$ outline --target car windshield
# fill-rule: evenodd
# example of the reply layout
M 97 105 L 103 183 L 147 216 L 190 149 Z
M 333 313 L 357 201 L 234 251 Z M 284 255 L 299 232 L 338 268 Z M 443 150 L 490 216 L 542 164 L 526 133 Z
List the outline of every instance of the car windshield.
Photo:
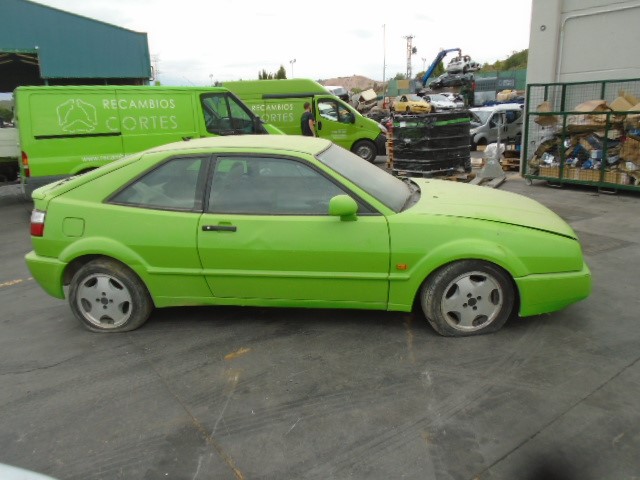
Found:
M 480 124 L 485 124 L 490 117 L 492 113 L 491 111 L 478 110 L 476 111 L 470 111 L 471 116 L 471 120 Z
M 440 101 L 449 101 L 449 98 L 441 94 L 430 94 L 429 96 L 431 100 Z
M 407 95 L 407 100 L 410 101 L 415 101 L 419 102 L 424 101 L 422 97 L 419 96 L 414 94 L 409 94 L 411 95 Z
M 336 145 L 333 145 L 317 156 L 320 161 L 377 199 L 389 208 L 396 212 L 400 212 L 412 193 L 407 184 L 358 156 Z

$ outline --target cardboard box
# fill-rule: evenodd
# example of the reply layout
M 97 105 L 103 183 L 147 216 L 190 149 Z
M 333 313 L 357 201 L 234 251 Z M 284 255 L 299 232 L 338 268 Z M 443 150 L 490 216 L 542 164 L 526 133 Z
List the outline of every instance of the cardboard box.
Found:
M 579 180 L 583 181 L 596 182 L 600 181 L 600 170 L 586 169 L 579 169 L 578 178 Z
M 559 167 L 557 166 L 540 166 L 539 171 L 539 175 L 541 176 L 555 178 L 559 178 Z
M 627 161 L 636 162 L 640 162 L 640 140 L 637 139 L 631 136 L 628 136 L 622 145 L 619 155 L 623 160 Z
M 548 115 L 542 116 L 538 115 L 534 120 L 534 122 L 543 127 L 552 126 L 557 124 L 557 117 L 554 115 Z M 548 113 L 553 111 L 551 103 L 547 101 L 545 101 L 538 105 L 535 112 L 542 113 Z
M 630 110 L 633 106 L 633 104 L 629 102 L 626 98 L 620 96 L 615 99 L 609 104 L 609 108 L 614 111 L 626 111 Z
M 569 119 L 569 123 L 576 125 L 604 125 L 607 121 L 607 117 L 606 113 L 612 111 L 611 109 L 604 100 L 591 100 L 580 104 L 575 107 L 574 111 L 586 113 L 583 115 L 572 115 Z
M 571 167 L 565 167 L 563 173 L 564 178 L 572 180 L 578 180 L 579 178 L 579 173 L 580 169 L 579 168 Z

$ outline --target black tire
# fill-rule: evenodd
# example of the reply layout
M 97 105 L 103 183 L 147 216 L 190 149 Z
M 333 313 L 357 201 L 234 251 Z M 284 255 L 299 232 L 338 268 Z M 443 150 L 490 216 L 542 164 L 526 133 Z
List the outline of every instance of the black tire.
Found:
M 420 293 L 421 306 L 427 319 L 436 332 L 444 336 L 469 336 L 489 333 L 499 330 L 511 315 L 514 305 L 514 288 L 511 279 L 505 271 L 493 264 L 477 260 L 466 260 L 452 263 L 435 272 L 424 284 Z
M 115 261 L 107 259 L 100 259 L 89 262 L 79 269 L 71 279 L 69 294 L 69 304 L 74 314 L 86 328 L 94 332 L 122 332 L 134 330 L 144 324 L 153 309 L 153 302 L 146 287 L 137 275 L 127 267 Z
M 377 155 L 377 150 L 376 145 L 372 142 L 368 140 L 359 140 L 353 145 L 352 152 L 364 159 L 372 163 L 373 163 Z
M 486 138 L 480 138 L 475 144 L 475 148 L 474 152 L 480 146 L 485 147 L 488 145 L 487 140 Z

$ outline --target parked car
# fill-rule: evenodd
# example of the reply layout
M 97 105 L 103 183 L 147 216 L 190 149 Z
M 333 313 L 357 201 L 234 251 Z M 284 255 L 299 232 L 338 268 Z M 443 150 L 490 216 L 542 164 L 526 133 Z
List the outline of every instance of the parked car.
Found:
M 456 106 L 456 108 L 464 108 L 465 106 L 464 100 L 462 96 L 460 94 L 449 92 L 441 92 L 440 94 L 444 96 L 454 103 Z
M 42 187 L 33 192 L 34 208 L 31 219 L 32 250 L 25 258 L 34 278 L 50 296 L 68 299 L 72 312 L 88 329 L 98 332 L 130 331 L 144 324 L 154 307 L 219 305 L 373 309 L 409 312 L 418 304 L 431 325 L 444 336 L 478 335 L 499 329 L 515 311 L 525 317 L 558 310 L 590 295 L 590 275 L 574 230 L 556 214 L 530 198 L 484 187 L 433 179 L 399 179 L 328 140 L 301 136 L 258 136 L 247 135 L 197 139 L 165 145 L 118 160 L 82 175 Z
M 457 107 L 455 103 L 445 96 L 441 94 L 428 94 L 423 97 L 424 100 L 430 104 L 431 104 L 432 108 L 431 112 L 442 111 L 448 111 L 456 109 Z
M 434 79 L 431 83 L 430 81 L 429 87 L 435 89 L 439 88 L 457 86 L 461 86 L 465 84 L 469 85 L 473 83 L 474 79 L 474 75 L 470 73 L 464 74 L 453 74 L 445 73 Z
M 480 69 L 481 65 L 477 62 L 472 60 L 470 56 L 466 55 L 453 57 L 447 66 L 445 70 L 449 73 L 464 73 L 476 71 Z
M 400 113 L 430 113 L 432 110 L 432 106 L 421 97 L 415 94 L 405 94 L 398 96 L 393 106 L 394 111 Z
M 502 142 L 513 142 L 517 144 L 521 142 L 522 135 L 523 115 L 523 105 L 516 103 L 514 104 L 500 104 L 492 106 L 473 108 L 469 110 L 471 116 L 470 137 L 470 142 L 471 150 L 476 150 L 478 146 L 484 146 L 496 142 L 499 128 Z

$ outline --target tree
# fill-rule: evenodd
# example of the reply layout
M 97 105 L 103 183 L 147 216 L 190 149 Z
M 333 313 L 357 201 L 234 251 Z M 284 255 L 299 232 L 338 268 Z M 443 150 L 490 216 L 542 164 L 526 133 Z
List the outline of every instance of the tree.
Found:
M 281 65 L 277 72 L 275 74 L 273 73 L 268 73 L 264 68 L 260 73 L 259 71 L 259 75 L 258 79 L 261 80 L 281 79 L 285 79 L 287 78 L 286 73 L 286 69 Z
M 395 75 L 394 80 L 406 80 L 406 74 L 400 72 Z
M 275 78 L 278 79 L 286 79 L 287 77 L 285 68 L 281 65 L 279 69 L 276 74 Z
M 5 120 L 3 121 L 10 122 L 12 119 L 13 113 L 9 109 L 2 107 L 0 107 L 0 120 Z

